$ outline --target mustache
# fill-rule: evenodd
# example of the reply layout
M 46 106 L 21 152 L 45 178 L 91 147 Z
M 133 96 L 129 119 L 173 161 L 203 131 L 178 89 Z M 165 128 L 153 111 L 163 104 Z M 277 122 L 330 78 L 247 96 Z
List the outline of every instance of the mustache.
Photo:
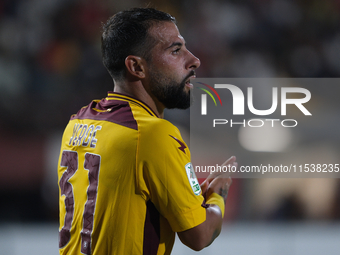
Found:
M 185 83 L 187 79 L 188 79 L 192 76 L 196 76 L 196 72 L 193 70 L 191 70 L 188 75 L 184 78 L 182 83 Z

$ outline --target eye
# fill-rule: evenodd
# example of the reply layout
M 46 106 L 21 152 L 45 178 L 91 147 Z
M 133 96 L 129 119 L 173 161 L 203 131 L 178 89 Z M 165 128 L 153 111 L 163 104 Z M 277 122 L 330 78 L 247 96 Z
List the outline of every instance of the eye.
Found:
M 173 52 L 172 50 L 172 54 L 176 54 L 174 55 L 178 54 L 181 48 L 176 48 Z

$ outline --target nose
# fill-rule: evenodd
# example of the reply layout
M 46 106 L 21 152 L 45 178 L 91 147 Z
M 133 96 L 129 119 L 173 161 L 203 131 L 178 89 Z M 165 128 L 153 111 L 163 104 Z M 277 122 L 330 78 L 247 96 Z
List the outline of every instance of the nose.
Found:
M 197 69 L 200 65 L 200 60 L 188 50 L 189 55 L 187 64 L 187 68 L 190 69 Z

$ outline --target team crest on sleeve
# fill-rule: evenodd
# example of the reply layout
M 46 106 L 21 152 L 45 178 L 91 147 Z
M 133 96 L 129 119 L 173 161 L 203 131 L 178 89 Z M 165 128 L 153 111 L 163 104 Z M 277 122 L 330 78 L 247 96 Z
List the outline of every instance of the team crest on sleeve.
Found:
M 199 195 L 201 193 L 201 189 L 195 173 L 194 170 L 194 169 L 191 163 L 189 163 L 185 165 L 185 167 L 187 175 L 190 185 L 191 186 L 193 191 L 195 195 Z

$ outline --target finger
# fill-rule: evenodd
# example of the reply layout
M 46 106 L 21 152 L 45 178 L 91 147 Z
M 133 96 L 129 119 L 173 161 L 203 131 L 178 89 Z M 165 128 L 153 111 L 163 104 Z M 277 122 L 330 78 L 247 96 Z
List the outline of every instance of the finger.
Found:
M 200 186 L 201 186 L 201 189 L 202 193 L 200 193 L 204 196 L 209 186 L 209 182 L 206 178 L 206 180 L 204 180 Z
M 231 157 L 222 164 L 221 167 L 231 165 L 237 167 L 236 157 L 234 156 Z M 218 172 L 213 172 L 215 173 L 211 173 L 207 178 L 208 181 L 212 181 L 211 180 L 224 173 Z M 230 176 L 230 173 L 227 177 L 226 178 Z
M 233 162 L 228 168 L 229 170 L 224 171 L 220 172 L 217 172 L 217 174 L 214 178 L 214 179 L 219 178 L 228 178 L 234 173 L 230 170 L 235 169 L 237 169 L 238 164 L 237 162 Z M 210 181 L 210 182 L 214 180 L 213 179 L 211 180 Z
M 232 179 L 229 177 L 222 178 L 221 176 L 218 176 L 211 182 L 206 192 L 206 198 L 210 198 L 209 197 L 212 193 L 216 193 L 220 195 L 222 195 L 221 192 L 221 190 L 228 190 L 232 182 Z
M 222 166 L 232 165 L 235 161 L 236 163 L 236 158 L 237 157 L 233 156 L 231 157 L 222 164 Z
M 206 179 L 208 183 L 209 181 L 209 183 L 213 180 L 219 175 L 222 173 L 219 172 L 215 172 L 211 173 Z
M 232 185 L 232 181 L 233 182 L 231 177 L 229 177 L 227 181 L 228 188 L 229 187 Z

